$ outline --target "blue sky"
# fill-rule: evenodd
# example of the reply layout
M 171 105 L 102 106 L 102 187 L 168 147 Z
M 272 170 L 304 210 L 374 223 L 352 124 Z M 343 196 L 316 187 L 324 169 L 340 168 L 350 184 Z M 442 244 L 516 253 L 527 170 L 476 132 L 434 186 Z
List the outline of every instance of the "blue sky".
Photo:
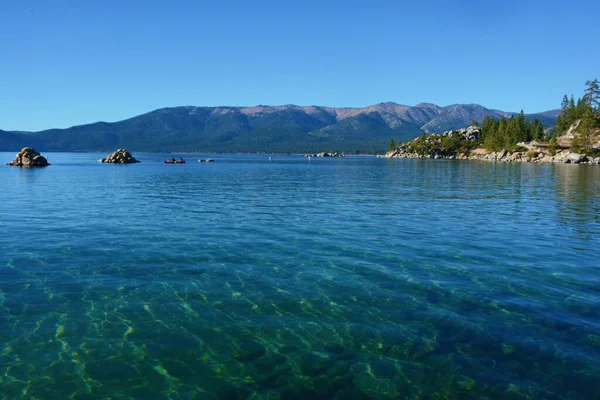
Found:
M 539 112 L 559 107 L 563 94 L 581 95 L 586 80 L 600 77 L 600 53 L 598 49 L 599 1 L 478 0 L 364 1 L 224 1 L 0 0 L 0 130 L 38 130 L 93 122 L 121 120 L 162 107 L 184 105 L 208 106 L 225 105 L 287 104 L 361 107 L 387 101 L 410 105 L 428 101 L 442 106 L 458 103 L 473 103 L 507 111 Z

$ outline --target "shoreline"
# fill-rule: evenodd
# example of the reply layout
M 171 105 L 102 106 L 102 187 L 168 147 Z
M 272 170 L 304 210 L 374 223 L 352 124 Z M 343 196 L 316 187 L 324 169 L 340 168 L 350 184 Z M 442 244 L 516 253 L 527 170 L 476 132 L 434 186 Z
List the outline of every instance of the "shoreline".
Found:
M 552 156 L 534 147 L 526 152 L 511 152 L 504 150 L 496 152 L 490 151 L 484 148 L 477 148 L 468 153 L 462 153 L 455 155 L 420 155 L 416 153 L 400 153 L 398 150 L 386 153 L 385 158 L 408 158 L 431 159 L 464 160 L 469 160 L 493 162 L 518 163 L 548 163 L 585 164 L 600 165 L 600 157 L 594 157 L 572 152 L 567 149 L 558 150 L 554 156 Z
M 497 151 L 493 151 L 483 147 L 480 142 L 481 128 L 477 126 L 470 127 L 427 136 L 423 135 L 388 151 L 384 157 L 391 158 L 407 158 L 471 160 L 514 163 L 547 163 L 600 164 L 600 157 L 589 156 L 571 151 L 572 138 L 566 135 L 559 137 L 553 148 L 550 142 L 540 141 L 519 142 L 512 146 L 512 151 L 505 149 Z M 592 148 L 597 149 L 596 144 Z

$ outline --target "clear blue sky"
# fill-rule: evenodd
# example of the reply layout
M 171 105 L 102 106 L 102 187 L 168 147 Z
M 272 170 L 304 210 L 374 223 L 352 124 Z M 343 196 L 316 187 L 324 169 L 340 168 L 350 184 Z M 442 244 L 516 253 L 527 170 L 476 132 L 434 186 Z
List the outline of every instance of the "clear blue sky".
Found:
M 600 78 L 599 27 L 600 1 L 477 0 L 363 1 L 257 1 L 19 0 L 0 0 L 0 130 L 38 130 L 54 127 L 62 128 L 88 122 L 121 120 L 162 107 L 184 105 L 210 106 L 221 105 L 292 104 L 360 107 L 387 101 L 410 105 L 428 101 L 442 106 L 458 103 L 474 103 L 507 111 L 539 112 L 559 107 L 563 94 L 581 96 L 586 79 Z

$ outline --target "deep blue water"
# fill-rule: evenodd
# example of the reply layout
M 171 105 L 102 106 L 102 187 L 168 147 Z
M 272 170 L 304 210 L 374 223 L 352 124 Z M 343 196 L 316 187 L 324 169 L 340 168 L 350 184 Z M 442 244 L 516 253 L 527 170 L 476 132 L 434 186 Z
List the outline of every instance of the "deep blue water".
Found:
M 600 399 L 600 169 L 596 166 L 507 164 L 422 160 L 392 160 L 363 157 L 307 160 L 303 157 L 215 155 L 213 164 L 195 162 L 202 155 L 186 155 L 187 165 L 164 165 L 159 161 L 172 155 L 135 154 L 143 163 L 123 166 L 96 163 L 104 154 L 47 153 L 52 166 L 40 170 L 4 166 L 15 153 L 0 153 L 0 399 L 488 399 Z

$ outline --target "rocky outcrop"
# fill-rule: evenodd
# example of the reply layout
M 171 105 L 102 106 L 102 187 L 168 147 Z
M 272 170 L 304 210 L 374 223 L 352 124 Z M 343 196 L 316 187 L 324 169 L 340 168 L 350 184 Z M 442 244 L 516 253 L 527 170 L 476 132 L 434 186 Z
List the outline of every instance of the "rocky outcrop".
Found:
M 386 157 L 409 158 L 431 158 L 436 159 L 443 158 L 454 159 L 460 156 L 460 152 L 454 149 L 455 146 L 462 147 L 473 147 L 479 138 L 480 132 L 480 128 L 475 126 L 471 126 L 467 128 L 445 132 L 441 134 L 434 134 L 423 137 L 419 137 L 401 145 L 396 150 L 387 153 Z
M 11 166 L 30 167 L 44 167 L 50 165 L 45 157 L 41 156 L 34 148 L 26 147 L 16 154 L 15 159 L 7 164 Z
M 105 158 L 98 160 L 103 163 L 111 163 L 124 164 L 139 163 L 140 161 L 134 158 L 127 150 L 123 149 L 119 149 L 114 152 Z
M 518 143 L 517 151 L 502 150 L 497 152 L 490 151 L 484 148 L 474 148 L 479 136 L 479 127 L 469 127 L 469 128 L 418 138 L 402 145 L 397 149 L 385 155 L 390 158 L 418 158 L 476 160 L 497 162 L 550 163 L 595 164 L 600 164 L 600 157 L 594 158 L 573 152 L 566 146 L 559 145 L 554 155 L 550 154 L 548 143 L 534 141 L 526 143 Z M 456 150 L 457 146 L 461 150 Z
M 581 119 L 579 119 L 574 122 L 564 134 L 559 137 L 558 136 L 558 141 L 569 141 L 573 139 L 577 133 L 579 127 L 581 123 Z
M 491 152 L 481 148 L 467 154 L 463 154 L 456 158 L 461 159 L 466 159 L 497 162 L 518 163 L 563 163 L 586 164 L 600 164 L 600 157 L 596 158 L 589 157 L 575 153 L 571 153 L 568 149 L 558 150 L 554 156 L 551 155 L 545 150 L 521 152 L 517 151 L 513 152 L 509 152 L 505 150 L 498 152 Z
M 567 131 L 557 138 L 558 143 L 561 147 L 566 148 L 570 148 L 572 145 L 575 138 L 582 133 L 580 129 L 582 121 L 583 120 L 579 119 L 572 124 Z M 600 150 L 600 129 L 594 127 L 589 133 L 590 147 L 595 150 Z
M 319 152 L 321 153 L 316 153 L 304 155 L 307 157 L 343 157 L 345 156 L 341 153 L 335 152 Z

